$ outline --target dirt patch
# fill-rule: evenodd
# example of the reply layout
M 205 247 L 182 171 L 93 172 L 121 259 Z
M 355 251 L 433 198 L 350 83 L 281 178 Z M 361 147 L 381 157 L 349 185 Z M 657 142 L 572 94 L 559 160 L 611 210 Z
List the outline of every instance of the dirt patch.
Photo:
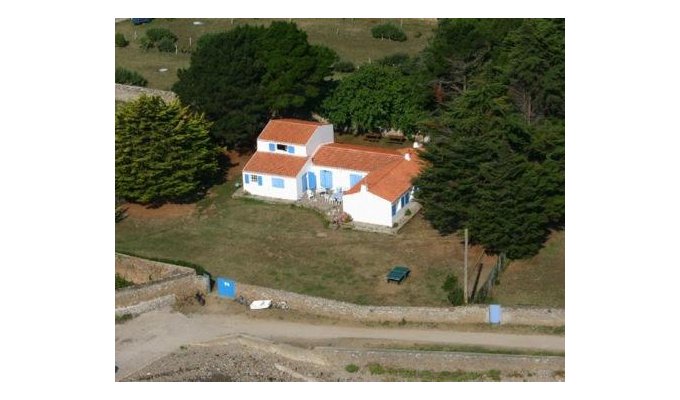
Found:
M 121 206 L 124 209 L 127 216 L 138 219 L 165 219 L 185 217 L 193 214 L 196 210 L 196 204 L 167 204 L 157 207 L 151 207 L 138 204 L 126 203 Z
M 232 181 L 242 173 L 243 168 L 251 157 L 252 156 L 251 152 L 241 154 L 236 151 L 232 150 L 224 153 L 229 158 L 230 162 L 230 166 L 227 172 L 227 176 L 226 177 L 228 181 Z

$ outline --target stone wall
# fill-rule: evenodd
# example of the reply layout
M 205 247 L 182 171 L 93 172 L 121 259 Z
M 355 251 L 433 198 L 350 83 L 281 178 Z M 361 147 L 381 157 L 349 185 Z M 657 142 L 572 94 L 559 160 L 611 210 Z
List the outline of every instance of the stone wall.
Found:
M 151 96 L 159 96 L 167 102 L 173 100 L 177 97 L 174 92 L 148 88 L 121 84 L 115 84 L 115 100 L 125 102 L 133 100 L 144 94 Z
M 152 300 L 146 301 L 129 306 L 127 306 L 116 308 L 115 312 L 116 316 L 120 316 L 128 314 L 131 315 L 137 315 L 151 311 L 168 308 L 173 306 L 176 302 L 176 298 L 174 294 L 156 298 Z
M 115 300 L 117 309 L 156 299 L 173 294 L 178 301 L 193 297 L 198 292 L 207 293 L 210 287 L 209 278 L 202 276 L 198 276 L 193 269 L 165 263 L 158 262 L 120 254 L 116 254 L 116 271 L 123 270 L 134 275 L 145 276 L 156 274 L 163 277 L 156 280 L 148 281 L 142 284 L 117 290 Z
M 488 323 L 488 307 L 484 305 L 474 305 L 443 308 L 427 307 L 383 306 L 367 306 L 338 301 L 245 284 L 238 282 L 237 287 L 237 296 L 243 296 L 247 301 L 260 300 L 272 300 L 276 303 L 285 302 L 290 309 L 301 311 L 312 314 L 338 318 L 365 321 L 382 322 L 386 321 L 397 322 L 404 320 L 411 322 L 438 323 Z M 564 309 L 514 308 L 508 308 L 502 307 L 502 324 L 557 326 L 564 326 Z

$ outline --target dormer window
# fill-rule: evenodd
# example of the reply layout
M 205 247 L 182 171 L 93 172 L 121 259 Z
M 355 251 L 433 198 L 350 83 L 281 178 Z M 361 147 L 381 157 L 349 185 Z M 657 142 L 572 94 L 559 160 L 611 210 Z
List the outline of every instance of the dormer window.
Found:
M 276 147 L 276 149 L 282 151 L 287 152 L 288 146 L 284 144 L 277 144 Z
M 269 151 L 274 152 L 285 152 L 290 154 L 294 154 L 295 152 L 295 146 L 277 143 L 269 143 Z

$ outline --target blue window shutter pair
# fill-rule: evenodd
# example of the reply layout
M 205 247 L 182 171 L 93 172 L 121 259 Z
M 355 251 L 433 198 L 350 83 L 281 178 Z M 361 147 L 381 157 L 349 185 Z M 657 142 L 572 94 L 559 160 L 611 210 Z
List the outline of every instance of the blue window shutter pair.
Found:
M 287 146 L 287 149 L 288 153 L 293 154 L 295 153 L 295 148 L 296 147 L 288 145 L 290 146 Z
M 257 179 L 258 177 L 258 185 L 261 186 L 263 185 L 263 180 L 262 176 L 258 176 Z
M 272 153 L 273 152 L 276 150 L 276 145 L 273 143 L 269 143 L 269 149 Z
M 280 178 L 272 178 L 272 186 L 276 188 L 284 188 L 284 180 Z
M 244 175 L 245 181 L 245 182 L 247 185 L 250 181 L 250 176 L 247 174 Z

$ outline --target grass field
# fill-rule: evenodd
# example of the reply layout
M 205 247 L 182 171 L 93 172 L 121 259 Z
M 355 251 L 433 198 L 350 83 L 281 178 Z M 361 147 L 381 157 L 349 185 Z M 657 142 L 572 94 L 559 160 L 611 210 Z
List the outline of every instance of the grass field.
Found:
M 307 32 L 310 43 L 328 46 L 337 52 L 341 59 L 351 61 L 357 65 L 376 60 L 395 53 L 417 54 L 425 47 L 436 24 L 436 20 L 412 19 L 294 19 L 290 20 Z M 177 79 L 177 69 L 189 67 L 190 57 L 189 53 L 161 53 L 156 50 L 144 51 L 139 46 L 139 40 L 148 28 L 157 27 L 168 28 L 178 36 L 178 49 L 189 49 L 194 47 L 197 39 L 205 33 L 223 31 L 244 24 L 268 25 L 273 19 L 155 19 L 150 23 L 134 27 L 129 20 L 115 24 L 115 33 L 123 33 L 131 44 L 124 48 L 116 48 L 116 65 L 137 71 L 149 81 L 148 87 L 168 90 Z M 402 26 L 409 40 L 403 42 L 398 42 L 373 38 L 370 31 L 373 26 L 388 21 Z M 194 25 L 193 21 L 202 21 L 203 25 Z M 168 68 L 167 72 L 158 72 L 162 68 Z M 188 41 L 191 37 L 191 47 Z
M 362 304 L 447 306 L 446 296 L 441 287 L 447 274 L 453 272 L 462 278 L 463 246 L 456 237 L 441 237 L 419 214 L 396 236 L 347 230 L 330 230 L 318 212 L 289 205 L 270 204 L 250 199 L 232 199 L 233 181 L 213 188 L 210 196 L 196 204 L 191 213 L 178 213 L 161 218 L 146 218 L 132 215 L 116 225 L 116 250 L 145 256 L 184 260 L 202 265 L 214 275 L 229 277 L 243 282 Z M 563 273 L 551 268 L 522 285 L 510 277 L 515 273 L 512 265 L 503 279 L 498 297 L 506 306 L 518 301 L 523 304 L 552 305 L 560 300 L 554 292 L 557 286 L 563 295 L 563 279 L 554 281 L 554 275 L 563 277 Z M 411 267 L 411 276 L 400 285 L 386 283 L 384 277 L 390 268 L 398 263 Z M 513 295 L 514 288 L 528 293 Z M 479 249 L 472 249 L 471 254 L 478 254 Z
M 540 253 L 531 259 L 512 262 L 502 275 L 500 284 L 494 288 L 493 298 L 501 304 L 528 305 L 540 304 L 545 306 L 564 307 L 565 303 L 565 231 L 553 232 L 553 234 Z

